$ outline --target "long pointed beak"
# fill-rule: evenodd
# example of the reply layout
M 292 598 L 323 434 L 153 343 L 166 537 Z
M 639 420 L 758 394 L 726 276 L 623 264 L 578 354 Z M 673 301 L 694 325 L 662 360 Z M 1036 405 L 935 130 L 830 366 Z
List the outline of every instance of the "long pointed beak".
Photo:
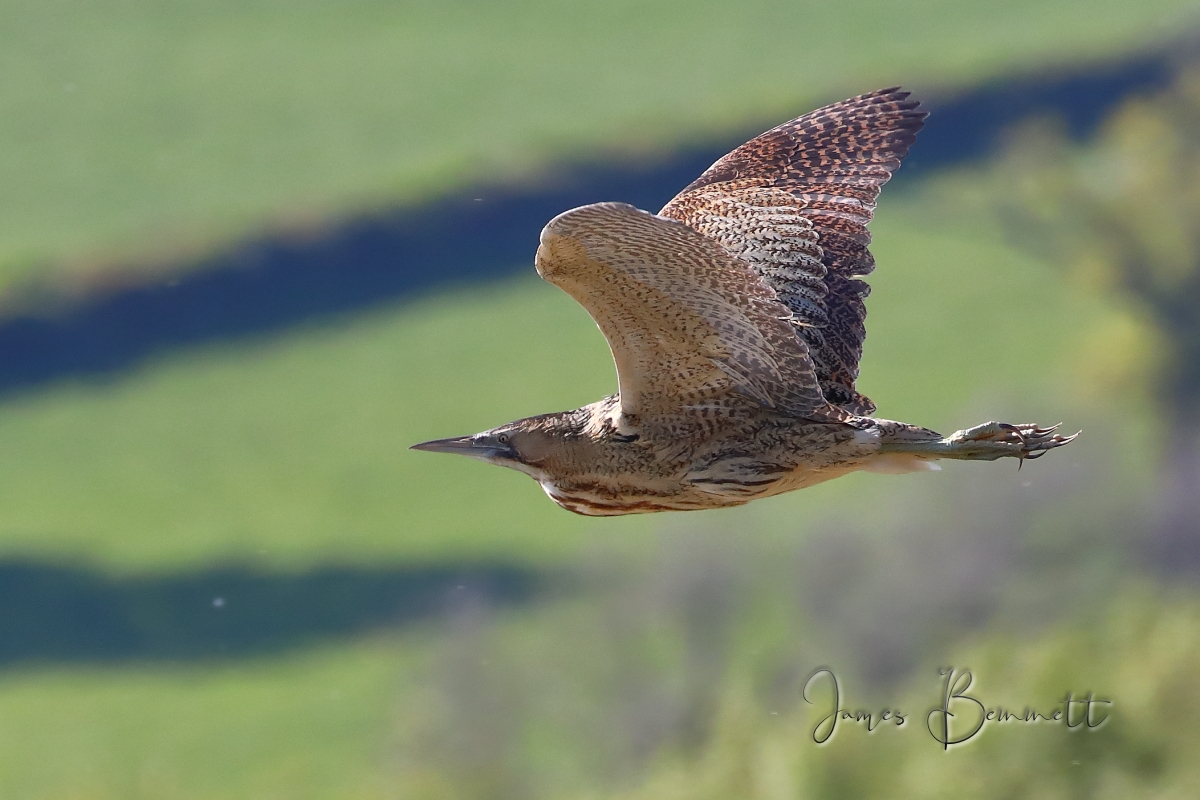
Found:
M 452 453 L 486 461 L 490 461 L 501 454 L 501 449 L 473 437 L 462 437 L 434 440 L 413 445 L 409 449 L 433 452 Z
M 472 441 L 472 437 L 457 437 L 433 440 L 413 445 L 409 449 L 424 451 L 450 453 L 479 457 L 482 452 L 491 448 L 481 447 Z

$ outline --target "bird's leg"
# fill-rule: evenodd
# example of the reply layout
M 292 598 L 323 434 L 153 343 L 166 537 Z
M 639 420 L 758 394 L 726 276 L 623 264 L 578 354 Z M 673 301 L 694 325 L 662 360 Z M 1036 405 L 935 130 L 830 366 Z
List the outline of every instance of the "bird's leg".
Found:
M 883 452 L 907 453 L 924 458 L 943 458 L 967 460 L 995 460 L 1002 457 L 1015 457 L 1022 460 L 1039 458 L 1051 449 L 1064 445 L 1074 440 L 1080 433 L 1065 437 L 1056 433 L 1059 425 L 1042 428 L 1032 424 L 1015 425 L 993 421 L 957 432 L 940 440 L 918 441 L 885 438 L 882 447 Z

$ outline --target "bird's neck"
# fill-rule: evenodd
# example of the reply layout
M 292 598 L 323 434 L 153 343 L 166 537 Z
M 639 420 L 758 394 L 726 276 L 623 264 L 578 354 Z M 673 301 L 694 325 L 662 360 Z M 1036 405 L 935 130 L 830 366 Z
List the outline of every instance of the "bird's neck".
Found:
M 530 466 L 552 477 L 564 477 L 575 476 L 606 464 L 612 459 L 610 451 L 631 440 L 636 440 L 636 433 L 626 430 L 630 424 L 621 416 L 619 403 L 615 397 L 609 397 L 579 409 L 543 415 L 533 419 L 546 438 L 545 451 L 530 461 Z

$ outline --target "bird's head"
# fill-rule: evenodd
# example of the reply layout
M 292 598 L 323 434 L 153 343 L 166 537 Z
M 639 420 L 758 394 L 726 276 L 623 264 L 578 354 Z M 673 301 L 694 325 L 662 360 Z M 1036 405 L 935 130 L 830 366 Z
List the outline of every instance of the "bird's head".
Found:
M 561 415 L 544 415 L 514 422 L 469 436 L 434 440 L 413 445 L 410 449 L 434 452 L 456 453 L 520 471 L 540 479 L 544 473 L 544 467 L 562 448 L 565 433 L 553 418 Z

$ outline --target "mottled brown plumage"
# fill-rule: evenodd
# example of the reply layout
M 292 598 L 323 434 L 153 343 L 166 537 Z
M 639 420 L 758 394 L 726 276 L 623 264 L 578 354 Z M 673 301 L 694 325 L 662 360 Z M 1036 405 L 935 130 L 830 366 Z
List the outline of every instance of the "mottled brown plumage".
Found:
M 809 347 L 821 388 L 830 402 L 853 414 L 873 414 L 875 405 L 854 390 L 865 332 L 867 284 L 856 278 L 871 273 L 876 265 L 868 247 L 871 237 L 867 229 L 879 192 L 907 153 L 926 117 L 907 93 L 894 88 L 867 94 L 828 106 L 772 129 L 723 157 L 663 208 L 660 215 L 680 221 L 716 240 L 750 264 L 794 314 L 793 325 Z
M 525 419 L 473 436 L 422 443 L 416 449 L 461 453 L 523 471 L 536 479 L 555 502 L 579 514 L 606 515 L 728 506 L 810 485 L 859 469 L 888 472 L 936 469 L 933 459 L 1035 458 L 1073 439 L 1036 426 L 989 423 L 945 438 L 924 428 L 869 417 L 876 406 L 855 389 L 864 335 L 866 283 L 858 279 L 875 268 L 867 229 L 878 194 L 911 146 L 926 114 L 902 90 L 889 88 L 825 107 L 773 129 L 724 156 L 655 215 L 620 203 L 593 204 L 562 213 L 545 227 L 536 259 L 537 272 L 581 303 L 605 335 L 616 363 L 620 393 L 581 409 Z

